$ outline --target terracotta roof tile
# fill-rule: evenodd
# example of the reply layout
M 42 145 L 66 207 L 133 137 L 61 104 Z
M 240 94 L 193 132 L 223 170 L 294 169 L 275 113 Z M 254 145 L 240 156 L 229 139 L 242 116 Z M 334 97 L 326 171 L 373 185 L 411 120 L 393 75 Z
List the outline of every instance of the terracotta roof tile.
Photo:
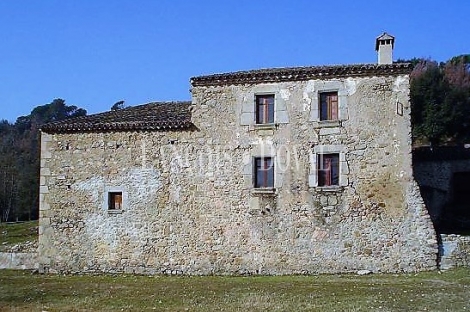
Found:
M 45 124 L 41 128 L 42 131 L 48 133 L 75 132 L 112 131 L 147 130 L 157 130 L 161 131 L 179 129 L 187 129 L 192 127 L 191 116 L 191 102 L 157 102 L 101 113 L 73 118 Z
M 371 76 L 385 76 L 405 74 L 409 74 L 413 68 L 411 64 L 407 63 L 396 63 L 392 64 L 381 65 L 373 64 L 345 65 L 321 66 L 261 69 L 209 75 L 190 78 L 192 86 L 236 85 L 239 84 L 248 84 L 293 81 L 299 81 L 315 79 L 326 79 L 352 77 Z

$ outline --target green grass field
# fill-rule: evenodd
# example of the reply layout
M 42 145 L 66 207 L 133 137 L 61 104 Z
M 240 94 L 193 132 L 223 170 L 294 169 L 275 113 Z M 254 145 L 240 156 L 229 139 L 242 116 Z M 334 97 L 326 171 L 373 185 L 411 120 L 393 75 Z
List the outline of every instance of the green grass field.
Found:
M 0 311 L 450 311 L 470 311 L 470 269 L 457 269 L 441 273 L 436 271 L 416 274 L 377 274 L 364 276 L 348 275 L 248 277 L 128 276 L 123 275 L 69 276 L 32 274 L 26 271 L 0 270 Z
M 14 246 L 12 245 L 21 244 L 30 241 L 36 241 L 38 237 L 37 229 L 38 221 L 28 221 L 30 222 L 10 223 L 0 223 L 0 252 L 4 248 Z

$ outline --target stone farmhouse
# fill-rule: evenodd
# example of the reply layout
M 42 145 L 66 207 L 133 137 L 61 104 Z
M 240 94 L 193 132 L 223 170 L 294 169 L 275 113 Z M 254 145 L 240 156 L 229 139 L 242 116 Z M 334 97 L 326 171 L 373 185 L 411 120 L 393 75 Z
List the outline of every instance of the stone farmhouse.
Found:
M 41 130 L 40 209 L 39 264 L 42 272 L 123 272 L 143 274 L 300 274 L 350 272 L 365 269 L 375 272 L 405 272 L 436 269 L 437 245 L 436 234 L 412 173 L 409 83 L 410 63 L 392 63 L 393 37 L 385 33 L 376 39 L 378 64 L 300 67 L 264 69 L 191 77 L 191 102 L 153 103 L 46 124 Z

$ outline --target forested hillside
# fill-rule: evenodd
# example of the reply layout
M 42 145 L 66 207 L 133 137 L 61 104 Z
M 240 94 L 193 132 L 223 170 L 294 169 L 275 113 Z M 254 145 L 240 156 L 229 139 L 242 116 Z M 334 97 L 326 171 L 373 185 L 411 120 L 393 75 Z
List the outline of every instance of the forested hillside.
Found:
M 49 104 L 39 106 L 33 109 L 30 115 L 17 118 L 16 122 L 12 124 L 5 120 L 0 121 L 0 221 L 33 220 L 38 218 L 39 152 L 39 129 L 42 124 L 52 121 L 55 121 L 78 116 L 86 115 L 86 110 L 71 106 L 66 105 L 64 100 L 60 99 L 55 99 Z
M 415 146 L 430 145 L 458 145 L 470 143 L 470 55 L 461 55 L 442 63 L 431 60 L 421 59 L 413 59 L 406 62 L 412 62 L 415 66 L 411 76 L 411 89 L 410 96 L 412 108 L 413 142 Z M 75 106 L 68 106 L 63 99 L 55 99 L 51 103 L 34 108 L 30 115 L 19 117 L 13 125 L 5 120 L 0 121 L 0 222 L 19 220 L 33 220 L 38 218 L 39 151 L 39 134 L 38 130 L 43 123 L 79 116 L 86 115 L 86 111 Z M 123 102 L 119 101 L 110 109 L 115 110 L 124 107 Z
M 470 143 L 470 55 L 463 55 L 452 58 L 447 62 L 439 64 L 435 61 L 414 59 L 410 61 L 416 64 L 411 75 L 411 89 L 410 96 L 412 111 L 413 138 L 415 145 L 456 145 Z

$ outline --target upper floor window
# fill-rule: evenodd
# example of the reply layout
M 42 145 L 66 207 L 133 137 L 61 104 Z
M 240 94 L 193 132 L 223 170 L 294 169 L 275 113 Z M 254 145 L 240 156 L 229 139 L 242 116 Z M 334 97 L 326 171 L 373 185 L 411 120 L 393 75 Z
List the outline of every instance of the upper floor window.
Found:
M 256 119 L 256 124 L 265 124 L 274 123 L 274 94 L 268 94 L 266 95 L 256 95 L 256 105 L 255 109 Z
M 255 188 L 274 188 L 274 163 L 272 157 L 258 157 L 254 159 L 255 164 L 254 169 L 254 184 Z
M 323 186 L 339 186 L 339 156 L 338 152 L 333 154 L 317 154 L 317 163 L 318 169 L 317 167 L 318 177 L 318 186 L 322 187 Z
M 338 92 L 334 91 L 336 92 L 324 92 L 320 93 L 320 104 L 319 102 L 320 119 L 321 121 L 330 120 L 338 120 Z

